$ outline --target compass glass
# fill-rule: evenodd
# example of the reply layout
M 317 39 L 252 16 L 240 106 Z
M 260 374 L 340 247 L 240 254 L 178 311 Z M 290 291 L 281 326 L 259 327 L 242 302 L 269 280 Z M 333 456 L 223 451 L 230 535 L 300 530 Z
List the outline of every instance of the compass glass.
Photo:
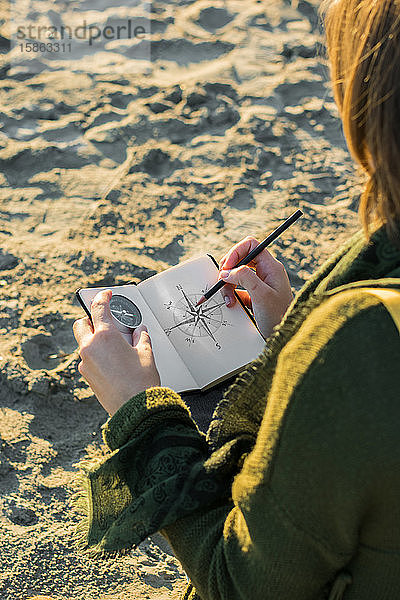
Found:
M 142 316 L 138 307 L 130 300 L 124 296 L 114 294 L 110 301 L 110 309 L 113 316 L 119 323 L 131 329 L 138 327 L 142 321 Z

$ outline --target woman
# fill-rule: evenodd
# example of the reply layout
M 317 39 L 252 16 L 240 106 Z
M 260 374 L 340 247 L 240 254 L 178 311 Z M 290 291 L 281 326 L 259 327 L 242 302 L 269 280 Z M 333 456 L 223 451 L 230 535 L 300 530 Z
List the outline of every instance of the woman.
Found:
M 265 250 L 256 261 L 256 271 L 230 269 L 255 241 L 243 240 L 221 262 L 221 275 L 229 283 L 227 303 L 234 303 L 233 286 L 240 283 L 248 290 L 258 325 L 267 337 L 277 324 L 264 353 L 241 374 L 217 406 L 206 439 L 198 430 L 180 396 L 160 384 L 146 331 L 135 331 L 133 348 L 126 344 L 113 325 L 108 305 L 110 292 L 100 293 L 93 305 L 93 328 L 87 318 L 74 323 L 82 361 L 78 367 L 111 417 L 104 427 L 104 438 L 112 453 L 100 464 L 93 467 L 84 481 L 90 498 L 87 521 L 81 525 L 82 543 L 95 551 L 115 551 L 131 547 L 158 529 L 166 536 L 193 583 L 185 596 L 204 600 L 275 599 L 392 599 L 400 596 L 400 401 L 399 336 L 394 320 L 377 295 L 366 289 L 400 289 L 400 169 L 400 2 L 396 0 L 339 0 L 327 3 L 325 19 L 335 95 L 350 150 L 368 178 L 359 208 L 364 228 L 314 275 L 286 310 L 291 297 L 285 270 Z

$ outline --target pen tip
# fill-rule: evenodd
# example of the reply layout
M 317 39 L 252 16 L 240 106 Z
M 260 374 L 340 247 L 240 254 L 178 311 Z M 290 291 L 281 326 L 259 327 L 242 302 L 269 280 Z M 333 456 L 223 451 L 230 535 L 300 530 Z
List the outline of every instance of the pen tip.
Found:
M 206 301 L 206 299 L 204 295 L 198 300 L 197 304 L 196 302 L 196 307 L 200 305 Z

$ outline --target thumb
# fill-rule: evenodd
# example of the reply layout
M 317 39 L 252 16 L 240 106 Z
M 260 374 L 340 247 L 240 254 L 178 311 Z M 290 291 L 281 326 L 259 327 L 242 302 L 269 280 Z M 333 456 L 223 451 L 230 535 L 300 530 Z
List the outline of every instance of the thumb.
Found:
M 135 329 L 132 336 L 133 346 L 139 349 L 145 349 L 147 350 L 152 348 L 150 336 L 149 335 L 146 326 L 141 325 Z
M 95 297 L 91 305 L 91 311 L 92 319 L 94 330 L 103 329 L 107 329 L 110 325 L 115 326 L 113 320 L 110 309 L 110 302 L 112 295 L 111 290 L 105 290 L 98 293 Z
M 242 266 L 228 271 L 221 270 L 220 274 L 220 278 L 227 283 L 235 285 L 239 285 L 246 289 L 253 300 L 260 294 L 265 294 L 265 284 L 258 276 L 255 271 L 247 266 Z

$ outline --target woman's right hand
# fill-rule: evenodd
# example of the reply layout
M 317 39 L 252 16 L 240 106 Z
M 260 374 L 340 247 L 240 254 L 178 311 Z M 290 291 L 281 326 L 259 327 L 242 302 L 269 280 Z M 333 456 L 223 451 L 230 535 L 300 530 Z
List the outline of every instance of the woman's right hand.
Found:
M 237 285 L 242 286 L 246 291 L 237 290 L 237 292 L 243 302 L 252 309 L 257 325 L 264 338 L 269 337 L 273 329 L 281 320 L 293 297 L 288 276 L 282 263 L 275 259 L 265 248 L 249 265 L 234 268 L 248 253 L 260 243 L 255 238 L 250 236 L 243 239 L 229 250 L 219 263 L 219 279 L 223 279 L 227 284 L 222 288 L 221 292 L 228 307 L 232 307 L 236 301 L 234 290 Z

